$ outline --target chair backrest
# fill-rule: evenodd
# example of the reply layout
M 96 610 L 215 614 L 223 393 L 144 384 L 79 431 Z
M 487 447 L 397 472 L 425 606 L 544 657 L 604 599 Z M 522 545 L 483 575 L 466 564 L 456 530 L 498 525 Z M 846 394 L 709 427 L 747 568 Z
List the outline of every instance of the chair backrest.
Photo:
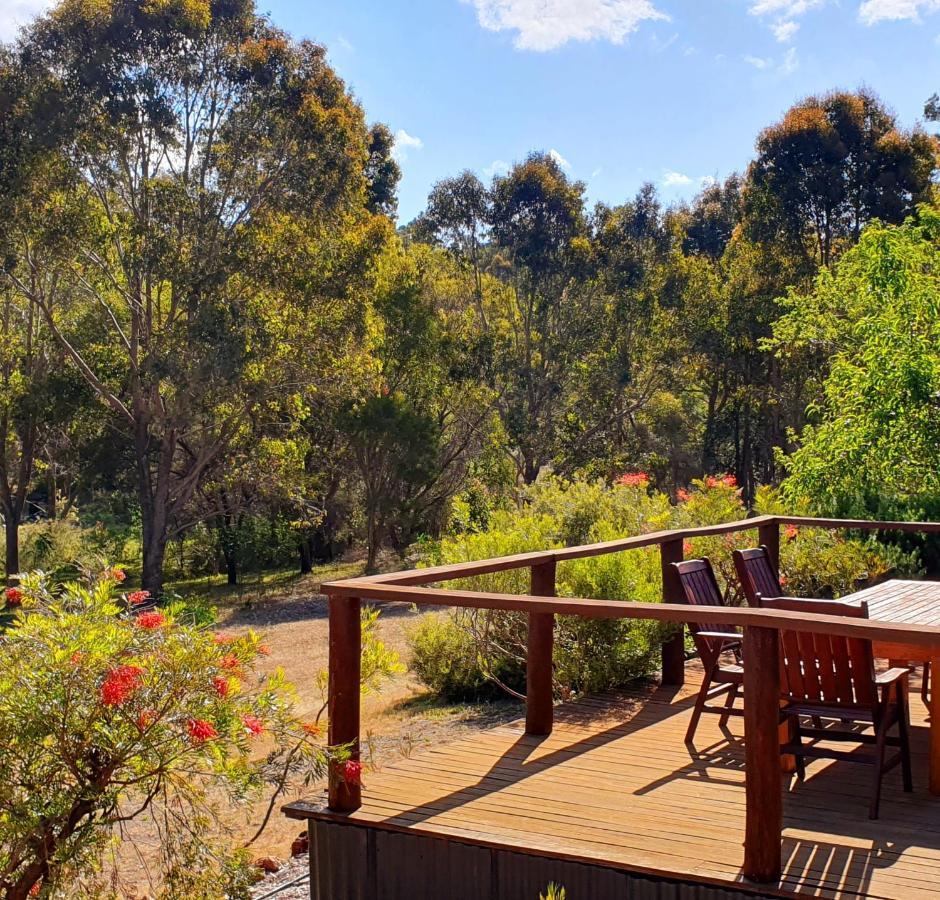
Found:
M 724 606 L 725 602 L 708 557 L 697 560 L 689 560 L 672 564 L 683 589 L 684 601 L 690 605 L 699 606 Z M 700 655 L 721 646 L 721 641 L 698 637 L 698 631 L 734 633 L 737 629 L 733 626 L 721 624 L 711 624 L 705 625 L 689 622 L 688 626 Z
M 781 596 L 781 589 L 778 577 L 767 547 L 763 545 L 757 548 L 733 551 L 732 556 L 737 574 L 748 606 L 759 606 L 758 594 L 762 598 L 773 598 Z
M 874 708 L 877 701 L 873 660 L 872 642 L 868 640 L 784 630 L 780 634 L 781 693 L 786 699 L 835 706 Z M 836 601 L 792 598 L 761 598 L 761 606 L 770 609 L 788 610 L 810 615 L 830 615 L 868 619 L 868 604 L 852 605 Z

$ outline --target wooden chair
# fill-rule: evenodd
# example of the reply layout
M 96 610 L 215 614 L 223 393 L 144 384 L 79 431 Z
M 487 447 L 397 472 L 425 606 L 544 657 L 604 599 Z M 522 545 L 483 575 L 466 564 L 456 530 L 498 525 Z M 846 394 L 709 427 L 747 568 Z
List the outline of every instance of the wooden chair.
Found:
M 705 626 L 689 622 L 688 627 L 705 672 L 685 738 L 686 743 L 692 743 L 702 712 L 716 713 L 721 716 L 720 724 L 723 728 L 731 715 L 742 716 L 744 711 L 734 708 L 734 702 L 743 684 L 743 668 L 741 664 L 741 634 L 731 626 Z M 707 606 L 725 606 L 724 600 L 708 558 L 698 560 L 691 560 L 672 564 L 682 585 L 685 602 L 690 605 Z M 725 700 L 721 706 L 708 705 L 710 701 L 724 694 Z M 729 653 L 734 653 L 735 663 L 723 662 L 722 658 Z
M 805 778 L 805 757 L 824 758 L 872 764 L 874 773 L 869 818 L 876 819 L 878 815 L 883 774 L 901 765 L 904 791 L 913 790 L 908 736 L 908 668 L 894 668 L 879 674 L 874 673 L 872 641 L 783 630 L 780 634 L 780 656 L 782 703 L 781 714 L 790 724 L 790 740 L 781 746 L 781 754 L 796 756 L 799 779 Z M 812 615 L 818 614 L 868 618 L 868 604 L 856 606 L 833 601 L 790 598 L 762 599 L 761 604 L 765 608 L 795 611 Z M 821 746 L 819 741 L 851 741 L 874 745 L 874 753 L 858 754 Z M 806 727 L 801 720 L 806 717 L 829 720 L 828 727 Z M 857 724 L 873 727 L 874 734 L 843 728 Z M 886 758 L 887 746 L 899 748 L 890 758 Z M 889 731 L 897 725 L 897 737 L 889 736 Z M 804 745 L 803 738 L 809 738 L 812 742 Z
M 763 545 L 757 548 L 732 551 L 732 556 L 738 578 L 747 602 L 749 606 L 761 606 L 761 598 L 774 598 L 782 596 L 781 586 L 767 547 Z M 921 685 L 921 697 L 924 704 L 928 703 L 930 672 L 930 663 L 923 663 L 923 675 Z M 901 665 L 902 661 L 891 660 L 891 666 Z
M 743 550 L 733 550 L 732 557 L 738 578 L 748 605 L 754 607 L 760 606 L 760 599 L 781 597 L 782 593 L 778 576 L 766 546 L 762 545 L 760 547 Z

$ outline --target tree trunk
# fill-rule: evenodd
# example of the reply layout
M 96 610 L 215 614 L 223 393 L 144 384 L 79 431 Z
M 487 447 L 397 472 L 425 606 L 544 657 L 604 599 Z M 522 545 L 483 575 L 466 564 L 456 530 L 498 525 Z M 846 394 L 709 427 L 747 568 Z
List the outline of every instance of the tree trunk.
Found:
M 227 582 L 228 586 L 234 586 L 238 584 L 238 568 L 236 554 L 230 550 L 225 550 L 224 554 L 226 566 Z
M 304 536 L 301 541 L 299 546 L 300 568 L 300 574 L 309 574 L 312 570 L 313 566 L 312 561 L 312 541 Z
M 5 532 L 5 571 L 7 583 L 12 583 L 12 577 L 19 572 L 19 524 L 20 516 L 16 511 L 6 510 L 4 514 Z

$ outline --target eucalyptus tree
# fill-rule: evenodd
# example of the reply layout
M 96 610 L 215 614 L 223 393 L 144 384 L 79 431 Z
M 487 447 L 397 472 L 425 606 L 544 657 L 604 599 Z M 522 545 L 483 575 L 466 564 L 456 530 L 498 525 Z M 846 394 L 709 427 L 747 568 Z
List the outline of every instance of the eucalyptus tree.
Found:
M 397 169 L 385 161 L 391 143 L 366 125 L 361 109 L 326 62 L 322 46 L 293 41 L 256 13 L 251 0 L 168 2 L 67 0 L 24 32 L 12 61 L 36 94 L 57 97 L 57 104 L 42 106 L 44 130 L 53 124 L 56 137 L 38 150 L 61 181 L 32 212 L 28 228 L 22 218 L 7 224 L 7 285 L 39 309 L 52 336 L 131 442 L 142 521 L 144 586 L 156 594 L 161 590 L 164 553 L 172 525 L 258 409 L 289 393 L 309 395 L 340 368 L 364 321 L 360 288 L 370 257 L 388 237 L 388 223 L 380 213 L 392 207 Z M 37 103 L 2 108 L 6 127 L 38 131 Z M 65 220 L 70 226 L 61 241 L 47 240 Z M 25 167 L 14 160 L 14 176 Z

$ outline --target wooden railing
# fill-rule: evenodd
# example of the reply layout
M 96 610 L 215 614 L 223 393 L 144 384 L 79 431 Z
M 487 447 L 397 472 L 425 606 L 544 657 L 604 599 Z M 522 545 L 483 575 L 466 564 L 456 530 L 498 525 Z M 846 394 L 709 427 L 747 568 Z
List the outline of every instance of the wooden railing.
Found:
M 778 565 L 781 524 L 834 529 L 940 533 L 940 523 L 884 522 L 779 516 L 760 516 L 725 524 L 652 533 L 600 543 L 372 576 L 324 584 L 322 590 L 329 598 L 329 744 L 350 746 L 357 757 L 360 733 L 360 606 L 362 600 L 407 602 L 421 606 L 444 606 L 524 612 L 528 615 L 526 733 L 534 735 L 549 735 L 553 722 L 552 667 L 554 616 L 563 615 L 591 618 L 634 618 L 681 624 L 691 621 L 741 627 L 745 659 L 778 659 L 780 630 L 791 630 L 929 647 L 934 658 L 934 671 L 940 671 L 940 629 L 825 615 L 810 617 L 789 611 L 748 608 L 690 608 L 681 602 L 681 588 L 676 582 L 671 564 L 683 560 L 683 542 L 688 539 L 757 530 L 757 542 L 769 548 L 774 564 Z M 781 869 L 782 804 L 779 747 L 779 668 L 776 664 L 744 666 L 746 822 L 744 876 L 758 882 L 777 882 Z M 558 562 L 659 545 L 663 577 L 663 602 L 656 604 L 554 596 Z M 520 568 L 532 570 L 529 596 L 428 587 L 457 579 Z M 679 685 L 684 682 L 684 641 L 681 627 L 662 649 L 662 682 Z M 335 812 L 352 812 L 361 806 L 361 788 L 336 776 L 330 778 L 328 807 Z M 940 756 L 940 747 L 931 747 L 931 753 Z

